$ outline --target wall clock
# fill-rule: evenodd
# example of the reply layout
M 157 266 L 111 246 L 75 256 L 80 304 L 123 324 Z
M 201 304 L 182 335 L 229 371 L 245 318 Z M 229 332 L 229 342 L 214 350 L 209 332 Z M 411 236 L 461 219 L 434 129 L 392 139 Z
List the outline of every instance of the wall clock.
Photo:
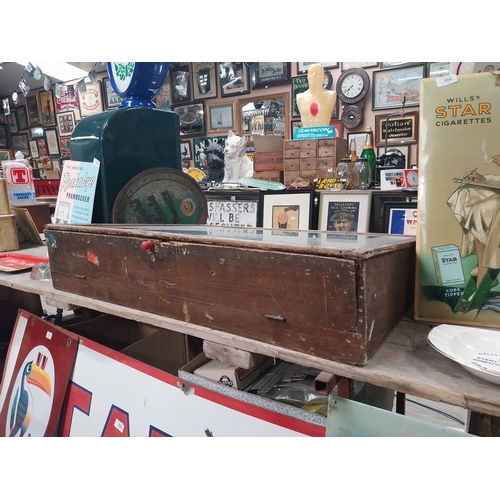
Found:
M 350 129 L 356 128 L 361 123 L 363 119 L 363 113 L 361 107 L 354 105 L 346 106 L 343 110 L 341 121 L 345 128 Z
M 360 68 L 350 68 L 343 72 L 337 81 L 336 89 L 338 97 L 341 101 L 347 104 L 354 104 L 360 102 L 367 96 L 370 86 L 370 81 L 368 73 L 364 70 Z

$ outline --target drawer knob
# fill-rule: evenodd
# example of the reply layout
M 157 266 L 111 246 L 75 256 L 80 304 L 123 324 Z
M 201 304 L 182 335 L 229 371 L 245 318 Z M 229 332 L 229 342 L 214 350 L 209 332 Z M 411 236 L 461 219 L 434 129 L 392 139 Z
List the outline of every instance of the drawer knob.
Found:
M 141 249 L 144 251 L 151 251 L 154 247 L 154 243 L 150 240 L 146 240 L 142 242 L 141 243 Z

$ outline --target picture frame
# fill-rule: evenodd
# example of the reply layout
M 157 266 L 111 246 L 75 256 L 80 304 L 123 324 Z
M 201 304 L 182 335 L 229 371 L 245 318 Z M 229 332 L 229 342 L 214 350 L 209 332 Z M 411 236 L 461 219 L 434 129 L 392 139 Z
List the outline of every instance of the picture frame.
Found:
M 252 88 L 266 88 L 270 86 L 277 85 L 289 84 L 291 76 L 291 64 L 288 62 L 256 62 L 252 64 L 251 71 L 251 76 Z
M 174 104 L 186 103 L 192 101 L 191 71 L 190 65 L 177 66 L 171 65 L 170 74 L 171 103 Z
M 45 132 L 45 138 L 47 146 L 48 154 L 51 155 L 59 155 L 60 151 L 59 152 L 58 139 L 56 129 L 47 129 Z
M 292 120 L 290 124 L 291 136 L 291 137 L 293 140 L 296 130 L 302 127 L 302 124 L 301 120 Z
M 225 146 L 225 142 L 228 136 L 214 136 L 210 137 L 205 137 L 193 138 L 193 150 L 192 152 L 194 167 L 206 171 L 208 168 L 208 162 L 206 156 L 204 152 L 208 147 L 212 143 L 218 143 L 223 149 Z
M 259 210 L 257 226 L 262 228 L 286 230 L 285 232 L 301 230 L 309 230 L 312 225 L 312 219 L 315 191 L 307 189 L 293 190 L 272 191 L 260 190 Z
M 17 120 L 19 131 L 27 130 L 29 129 L 29 125 L 27 112 L 26 107 L 25 105 L 22 105 L 16 108 Z
M 297 65 L 297 73 L 300 74 L 307 73 L 309 68 L 312 64 L 317 64 L 313 62 L 298 62 Z M 320 63 L 317 63 L 322 65 L 324 69 L 331 68 L 338 68 L 339 66 L 339 62 L 318 62 Z
M 400 108 L 402 105 L 403 94 L 406 98 L 405 107 L 420 106 L 420 82 L 425 76 L 425 64 L 418 64 L 418 65 L 399 68 L 392 68 L 374 71 L 372 77 L 372 110 L 379 110 Z
M 417 230 L 417 209 L 418 203 L 415 201 L 408 201 L 402 200 L 400 201 L 385 201 L 382 203 L 381 214 L 383 221 L 383 232 L 389 234 L 416 236 Z
M 32 127 L 30 130 L 31 139 L 35 139 L 44 137 L 44 131 L 43 127 Z
M 409 62 L 381 62 L 380 64 L 380 68 L 384 68 L 401 67 L 406 65 L 410 65 L 415 63 Z
M 73 84 L 69 84 L 65 86 L 64 85 L 60 96 L 55 95 L 55 100 L 56 114 L 58 113 L 76 109 L 79 109 L 79 104 L 77 86 Z
M 56 159 L 52 159 L 50 160 L 52 168 L 52 170 L 56 171 L 60 173 L 61 173 L 61 166 L 60 159 L 58 158 Z
M 102 82 L 98 81 L 94 84 L 90 83 L 86 83 L 86 88 L 84 92 L 78 91 L 78 96 L 80 111 L 81 118 L 91 115 L 103 112 L 104 111 L 103 104 L 103 95 L 102 90 L 101 83 Z
M 233 130 L 235 129 L 235 108 L 234 103 L 224 104 L 210 104 L 206 104 L 208 119 L 208 126 L 209 132 L 217 132 Z
M 40 157 L 45 157 L 49 155 L 47 145 L 45 138 L 38 138 L 40 139 L 36 139 L 37 147 L 39 154 Z
M 8 148 L 9 146 L 7 131 L 7 124 L 0 124 L 0 148 Z
M 61 112 L 57 114 L 57 126 L 60 137 L 69 136 L 71 135 L 74 129 L 75 125 L 75 115 L 73 111 L 67 111 L 65 112 Z
M 61 156 L 66 158 L 70 156 L 70 151 L 69 146 L 70 148 L 70 142 L 71 138 L 69 137 L 60 137 L 59 140 L 59 147 Z
M 179 115 L 180 123 L 180 130 L 183 135 L 201 135 L 205 134 L 205 129 L 206 125 L 205 120 L 204 107 L 203 103 L 192 103 L 174 107 L 171 109 Z
M 164 84 L 155 98 L 154 101 L 158 109 L 171 110 L 171 88 L 170 81 L 167 77 L 167 81 Z
M 349 156 L 350 154 L 350 148 L 351 140 L 354 139 L 356 146 L 356 153 L 359 158 L 362 153 L 364 144 L 366 143 L 366 132 L 354 132 L 352 133 L 347 133 L 347 148 L 346 155 Z
M 437 78 L 449 75 L 451 71 L 451 62 L 429 62 L 427 64 L 426 77 L 435 77 Z
M 16 116 L 15 112 L 11 112 L 7 117 L 7 121 L 9 126 L 9 130 L 11 134 L 15 134 L 19 132 Z
M 344 127 L 341 121 L 336 119 L 330 121 L 330 125 L 334 127 L 335 133 L 335 137 L 338 137 L 343 138 L 344 131 Z
M 379 62 L 341 62 L 341 72 L 345 71 L 345 70 L 357 67 L 357 68 L 361 68 L 365 69 L 375 67 L 379 67 Z
M 192 69 L 193 93 L 195 100 L 215 98 L 218 96 L 216 70 L 216 62 L 192 62 Z
M 410 112 L 405 112 L 403 117 L 384 115 L 375 115 L 375 135 L 374 133 L 375 146 L 385 146 L 386 142 L 386 125 L 388 127 L 387 145 L 391 147 L 408 144 L 415 144 L 418 142 L 419 120 L 419 111 L 412 111 Z M 386 119 L 389 118 L 386 124 Z
M 370 190 L 365 191 L 357 190 L 342 190 L 340 191 L 321 191 L 319 201 L 318 230 L 323 231 L 355 233 L 365 233 L 369 231 L 369 226 L 372 194 Z
M 11 151 L 9 150 L 0 150 L 0 161 L 4 161 L 12 159 L 11 158 Z
M 34 95 L 26 97 L 26 101 L 27 111 L 29 119 L 29 126 L 32 127 L 37 126 L 41 124 L 39 108 L 38 99 L 38 95 Z
M 219 62 L 217 64 L 221 93 L 221 97 L 225 97 L 241 95 L 250 93 L 250 74 L 248 66 L 242 62 Z
M 21 151 L 25 157 L 29 157 L 29 144 L 28 133 L 22 133 L 15 135 L 11 135 L 12 144 L 12 148 L 14 152 Z
M 53 94 L 52 90 L 47 91 L 41 91 L 38 96 L 40 105 L 41 116 L 42 120 L 41 121 L 44 127 L 56 126 L 55 117 L 55 108 Z
M 185 141 L 181 141 L 181 160 L 192 160 L 191 143 L 189 140 L 183 140 Z
M 104 97 L 105 109 L 111 109 L 118 108 L 123 100 L 123 97 L 119 96 L 115 91 L 112 86 L 109 77 L 102 78 L 102 82 Z
M 37 158 L 40 156 L 39 153 L 38 149 L 37 142 L 36 140 L 30 140 L 29 142 L 31 157 L 33 158 Z

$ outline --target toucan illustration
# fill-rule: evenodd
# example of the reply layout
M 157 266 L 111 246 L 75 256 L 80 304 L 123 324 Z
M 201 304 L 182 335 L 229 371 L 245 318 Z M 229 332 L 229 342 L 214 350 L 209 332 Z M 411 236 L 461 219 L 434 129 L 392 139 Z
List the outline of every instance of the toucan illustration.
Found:
M 30 400 L 32 396 L 28 389 L 29 389 L 25 383 L 33 385 L 40 388 L 50 397 L 51 395 L 52 385 L 48 374 L 31 361 L 25 364 L 20 385 L 17 389 L 10 415 L 10 437 L 16 436 L 20 430 L 20 437 L 24 436 L 31 422 L 31 416 L 28 411 Z

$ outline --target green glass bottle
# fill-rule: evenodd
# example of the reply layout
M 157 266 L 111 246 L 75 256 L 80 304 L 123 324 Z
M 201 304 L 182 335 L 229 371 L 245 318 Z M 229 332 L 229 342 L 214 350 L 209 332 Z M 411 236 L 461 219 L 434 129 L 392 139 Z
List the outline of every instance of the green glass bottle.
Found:
M 371 180 L 372 178 L 371 184 L 372 188 L 375 184 L 376 174 L 376 156 L 373 147 L 373 133 L 371 127 L 367 127 L 366 134 L 366 139 L 361 157 L 367 159 L 370 165 L 371 173 Z

